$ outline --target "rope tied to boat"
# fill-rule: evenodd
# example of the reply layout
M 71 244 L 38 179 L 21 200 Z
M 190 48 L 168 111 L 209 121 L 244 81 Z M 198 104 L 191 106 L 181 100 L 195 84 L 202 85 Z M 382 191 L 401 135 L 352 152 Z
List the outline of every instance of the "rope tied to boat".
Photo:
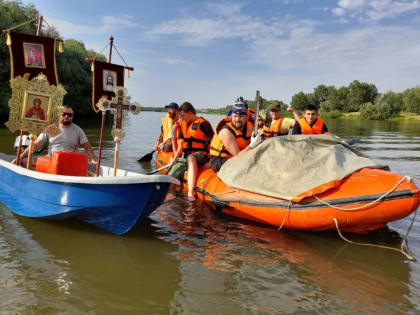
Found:
M 404 239 L 403 242 L 401 244 L 401 249 L 391 247 L 382 245 L 372 244 L 355 242 L 348 239 L 343 236 L 339 228 L 337 219 L 335 218 L 333 218 L 337 231 L 340 237 L 345 241 L 351 244 L 353 244 L 363 246 L 377 247 L 380 248 L 393 250 L 401 253 L 406 256 L 407 259 L 412 260 L 416 260 L 404 250 L 403 245 Z M 414 219 L 411 221 L 414 222 Z M 411 226 L 410 224 L 410 228 L 411 230 Z M 407 234 L 406 237 L 408 234 L 407 232 Z
M 378 202 L 396 190 L 401 183 L 406 180 L 410 182 L 411 181 L 411 177 L 407 176 L 405 176 L 395 184 L 389 191 L 385 193 L 375 200 L 364 205 L 358 207 L 350 208 L 344 208 L 336 206 L 333 205 L 319 198 L 318 196 L 314 195 L 315 198 L 320 202 L 330 207 L 338 210 L 347 211 L 351 211 L 363 209 L 368 207 Z
M 285 222 L 286 218 L 287 217 L 289 216 L 291 209 L 292 201 L 289 201 L 288 204 L 288 211 L 284 217 L 282 222 L 278 229 L 276 230 L 279 231 L 282 229 L 282 228 Z

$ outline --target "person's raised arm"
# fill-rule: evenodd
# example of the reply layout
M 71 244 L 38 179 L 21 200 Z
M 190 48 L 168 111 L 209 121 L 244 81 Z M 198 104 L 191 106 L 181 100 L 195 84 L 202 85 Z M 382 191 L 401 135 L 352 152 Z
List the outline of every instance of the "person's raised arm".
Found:
M 295 110 L 295 109 L 290 106 L 287 109 L 287 111 L 293 113 L 294 118 L 296 121 L 300 119 L 300 117 L 296 111 Z M 292 128 L 293 127 L 296 122 L 292 124 Z

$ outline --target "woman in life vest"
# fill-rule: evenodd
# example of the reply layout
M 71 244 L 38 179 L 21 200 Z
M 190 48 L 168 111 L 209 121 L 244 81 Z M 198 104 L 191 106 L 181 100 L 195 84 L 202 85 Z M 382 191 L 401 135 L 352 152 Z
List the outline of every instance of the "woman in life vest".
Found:
M 293 128 L 292 134 L 320 134 L 329 133 L 327 127 L 321 118 L 318 117 L 318 110 L 316 106 L 309 104 L 304 109 L 304 117 L 297 120 L 297 122 Z
M 232 115 L 221 120 L 216 127 L 216 133 L 214 136 L 210 146 L 210 163 L 213 170 L 217 173 L 226 160 L 242 152 L 245 152 L 257 146 L 262 140 L 262 136 L 259 134 L 253 135 L 253 125 L 247 120 L 248 110 L 247 102 L 241 98 L 238 98 L 234 103 L 232 109 Z
M 270 108 L 271 122 L 269 126 L 264 126 L 263 131 L 264 137 L 274 137 L 278 136 L 287 135 L 289 131 L 295 125 L 295 120 L 299 119 L 299 116 L 293 108 L 289 106 L 286 111 L 293 113 L 295 119 L 280 117 L 281 111 L 281 107 L 280 103 L 276 102 Z
M 161 118 L 161 132 L 159 138 L 156 143 L 153 150 L 157 152 L 163 150 L 164 152 L 168 152 L 172 151 L 172 146 L 171 135 L 172 129 L 174 125 L 178 119 L 178 111 L 179 107 L 177 103 L 172 102 L 164 107 L 168 109 L 167 114 Z
M 213 138 L 214 132 L 209 121 L 196 115 L 195 109 L 190 102 L 185 102 L 179 107 L 179 112 L 181 120 L 180 128 L 177 141 L 178 147 L 174 157 L 176 163 L 175 163 L 168 174 L 181 180 L 186 170 L 188 170 L 188 199 L 191 201 L 195 200 L 194 190 L 198 173 L 198 168 L 208 162 L 209 158 L 209 148 L 212 137 Z

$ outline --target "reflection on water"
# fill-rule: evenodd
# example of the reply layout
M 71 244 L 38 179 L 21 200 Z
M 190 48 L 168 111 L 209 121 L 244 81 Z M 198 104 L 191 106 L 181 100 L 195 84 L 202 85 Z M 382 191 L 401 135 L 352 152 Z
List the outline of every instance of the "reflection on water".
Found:
M 15 313 L 107 313 L 130 314 L 136 313 L 237 314 L 312 313 L 420 313 L 420 270 L 417 262 L 408 262 L 401 254 L 377 248 L 355 246 L 345 243 L 333 231 L 320 233 L 279 230 L 223 216 L 203 204 L 187 202 L 182 194 L 172 191 L 162 206 L 136 228 L 123 237 L 113 236 L 88 225 L 75 221 L 48 222 L 16 217 L 4 206 L 0 207 L 0 310 Z M 326 120 L 326 123 L 331 131 L 347 139 L 362 137 L 355 146 L 379 164 L 388 164 L 393 171 L 410 176 L 420 186 L 420 122 L 370 122 L 355 120 Z M 148 172 L 154 166 L 135 162 L 137 158 L 151 151 L 158 136 L 161 113 L 145 112 L 128 120 L 126 136 L 120 146 L 120 168 L 141 172 Z M 389 224 L 388 228 L 365 235 L 346 235 L 355 241 L 398 247 L 411 219 L 411 217 Z M 411 254 L 419 260 L 420 229 L 417 220 L 411 232 L 408 243 Z M 112 166 L 114 145 L 108 129 L 104 143 L 103 164 Z M 0 151 L 11 151 L 14 139 L 6 130 L 0 128 Z M 97 148 L 99 130 L 84 127 L 93 146 Z M 214 124 L 221 116 L 208 116 Z

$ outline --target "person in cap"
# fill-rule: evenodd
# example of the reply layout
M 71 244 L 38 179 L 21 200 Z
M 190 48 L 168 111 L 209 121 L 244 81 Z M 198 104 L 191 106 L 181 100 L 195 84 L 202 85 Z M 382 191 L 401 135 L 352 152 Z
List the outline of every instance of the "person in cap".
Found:
M 295 118 L 296 119 L 287 118 L 281 117 L 281 107 L 280 103 L 276 102 L 270 107 L 270 111 L 271 121 L 269 125 L 264 127 L 263 130 L 264 137 L 274 137 L 283 135 L 287 135 L 289 131 L 295 125 L 295 120 L 300 118 L 299 116 L 293 108 L 289 106 L 287 109 L 288 112 L 292 112 Z
M 171 134 L 172 129 L 178 119 L 178 111 L 179 107 L 177 103 L 173 102 L 165 106 L 168 110 L 166 115 L 161 118 L 161 132 L 159 138 L 156 143 L 154 147 L 154 151 L 159 151 L 163 150 L 164 152 L 168 152 L 172 151 L 172 147 Z
M 213 138 L 210 147 L 210 164 L 212 169 L 216 172 L 218 172 L 223 164 L 230 158 L 244 152 L 256 147 L 262 140 L 262 136 L 259 134 L 253 135 L 253 124 L 247 119 L 248 113 L 248 103 L 241 98 L 238 98 L 234 103 L 232 109 L 232 116 L 223 118 L 216 126 L 216 133 Z
M 309 104 L 304 109 L 303 118 L 298 119 L 292 130 L 292 134 L 320 134 L 329 133 L 327 127 L 321 118 L 318 117 L 318 109 L 315 105 Z
M 183 177 L 186 170 L 188 170 L 188 199 L 192 201 L 195 200 L 194 190 L 198 173 L 198 167 L 202 166 L 208 162 L 209 158 L 209 146 L 214 134 L 211 123 L 202 117 L 198 117 L 192 104 L 188 102 L 185 102 L 180 106 L 179 111 L 181 122 L 178 137 L 178 147 L 174 157 L 176 162 L 172 167 L 168 174 L 179 179 Z

